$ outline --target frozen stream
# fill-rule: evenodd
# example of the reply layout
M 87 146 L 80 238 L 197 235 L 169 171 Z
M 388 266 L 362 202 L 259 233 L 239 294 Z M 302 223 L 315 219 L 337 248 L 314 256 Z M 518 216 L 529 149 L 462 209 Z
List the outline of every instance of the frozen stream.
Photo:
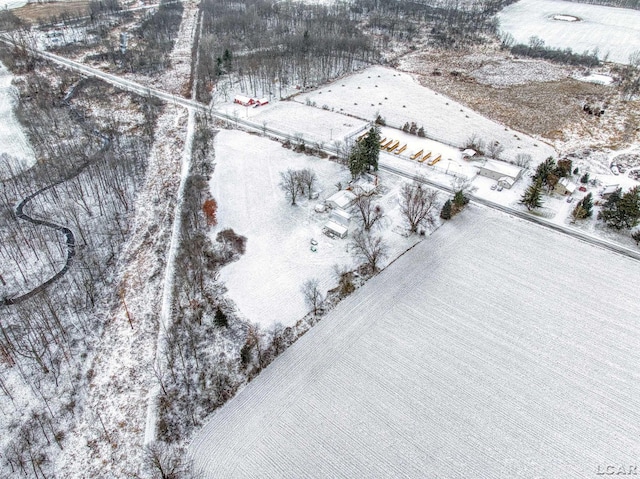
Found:
M 13 108 L 15 100 L 15 89 L 11 84 L 12 78 L 11 74 L 1 62 L 0 65 L 0 180 L 5 179 L 26 169 L 35 163 L 35 156 L 24 133 L 13 112 Z M 0 6 L 4 5 L 5 0 L 0 0 Z

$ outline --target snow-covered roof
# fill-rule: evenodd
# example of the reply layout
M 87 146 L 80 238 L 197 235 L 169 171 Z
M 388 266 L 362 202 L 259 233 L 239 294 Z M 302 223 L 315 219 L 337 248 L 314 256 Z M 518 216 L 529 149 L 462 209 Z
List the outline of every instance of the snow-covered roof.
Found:
M 561 184 L 565 189 L 565 190 L 571 194 L 575 191 L 576 187 L 576 184 L 572 182 L 569 178 L 562 178 L 559 180 L 559 184 Z
M 619 184 L 611 184 L 613 185 L 608 185 L 602 190 L 601 194 L 602 196 L 614 194 L 613 193 L 620 187 Z
M 468 148 L 462 152 L 463 156 L 466 156 L 471 157 L 476 155 L 476 151 L 472 149 Z
M 520 167 L 513 165 L 497 160 L 487 159 L 484 164 L 480 168 L 498 173 L 502 175 L 511 177 L 515 179 L 519 177 L 522 170 Z
M 508 185 L 509 188 L 513 186 L 514 185 L 516 181 L 515 178 L 508 176 L 502 176 L 498 181 L 498 183 L 500 183 Z
M 331 220 L 325 224 L 325 228 L 341 237 L 347 236 L 346 235 L 348 231 L 348 228 Z
M 352 192 L 345 190 L 341 190 L 327 199 L 326 202 L 331 204 L 338 208 L 343 208 L 347 207 L 355 200 L 356 196 Z
M 247 103 L 251 102 L 254 100 L 252 98 L 240 95 L 236 95 L 234 98 L 234 101 L 238 102 Z
M 335 208 L 337 209 L 332 210 L 330 218 L 331 220 L 343 225 L 347 227 L 352 216 L 347 212 L 339 208 Z

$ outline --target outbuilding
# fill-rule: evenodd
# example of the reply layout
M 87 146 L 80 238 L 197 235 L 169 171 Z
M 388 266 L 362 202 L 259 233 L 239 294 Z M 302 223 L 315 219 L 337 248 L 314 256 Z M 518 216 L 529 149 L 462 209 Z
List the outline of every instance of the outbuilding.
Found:
M 327 233 L 331 236 L 336 236 L 342 238 L 346 238 L 348 231 L 347 227 L 337 223 L 333 220 L 329 220 L 325 225 L 324 229 L 325 233 Z
M 243 106 L 250 106 L 255 104 L 256 100 L 252 98 L 240 95 L 236 95 L 234 98 L 234 103 L 239 104 Z

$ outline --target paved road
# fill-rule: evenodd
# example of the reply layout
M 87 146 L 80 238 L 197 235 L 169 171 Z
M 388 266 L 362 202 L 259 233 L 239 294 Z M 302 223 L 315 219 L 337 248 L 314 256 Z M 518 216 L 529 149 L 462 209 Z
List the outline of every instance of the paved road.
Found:
M 236 124 L 255 131 L 265 132 L 282 139 L 293 139 L 293 134 L 272 129 L 256 123 L 221 112 L 197 101 L 183 98 L 156 88 L 151 88 L 129 80 L 99 70 L 45 51 L 33 50 L 36 54 L 88 76 L 99 78 L 118 87 L 143 95 L 149 95 L 183 107 L 195 109 L 222 120 L 235 122 Z M 472 201 L 539 225 L 574 237 L 582 241 L 619 253 L 636 260 L 640 260 L 640 252 L 631 249 L 626 247 L 588 234 L 565 225 L 556 224 L 538 216 L 496 203 L 474 195 L 470 195 Z M 381 162 L 380 169 L 411 179 L 416 179 L 415 174 Z M 432 187 L 451 193 L 452 187 L 422 177 L 418 179 Z M 336 150 L 325 146 L 324 151 L 329 154 L 336 154 Z M 11 43 L 9 39 L 0 37 L 0 41 Z

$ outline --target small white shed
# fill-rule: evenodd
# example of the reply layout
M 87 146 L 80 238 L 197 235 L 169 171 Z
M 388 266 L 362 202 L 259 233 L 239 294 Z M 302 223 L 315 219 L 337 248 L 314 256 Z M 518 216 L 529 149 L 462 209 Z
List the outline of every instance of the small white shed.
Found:
M 341 238 L 345 238 L 348 232 L 348 228 L 335 222 L 331 220 L 325 224 L 325 231 L 333 235 L 337 236 Z

